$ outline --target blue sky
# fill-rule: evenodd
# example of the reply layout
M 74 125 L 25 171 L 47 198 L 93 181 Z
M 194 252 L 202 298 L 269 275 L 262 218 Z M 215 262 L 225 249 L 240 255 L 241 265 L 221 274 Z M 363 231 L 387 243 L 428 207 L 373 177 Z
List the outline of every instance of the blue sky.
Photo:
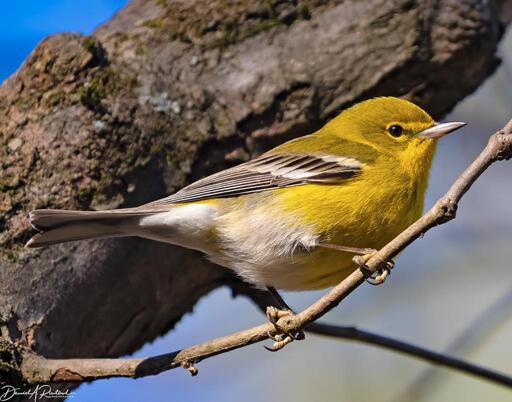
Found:
M 9 77 L 21 64 L 42 39 L 51 34 L 68 31 L 78 32 L 89 34 L 99 25 L 108 19 L 128 1 L 125 0 L 31 0 L 20 0 L 16 1 L 6 1 L 2 3 L 2 11 L 0 15 L 0 82 Z

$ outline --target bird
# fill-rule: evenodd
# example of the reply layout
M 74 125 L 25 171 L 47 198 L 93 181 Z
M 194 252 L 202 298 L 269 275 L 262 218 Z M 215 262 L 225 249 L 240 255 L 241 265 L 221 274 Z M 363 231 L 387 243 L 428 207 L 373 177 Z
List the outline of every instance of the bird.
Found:
M 234 271 L 240 277 L 254 287 L 295 291 L 321 289 L 338 284 L 354 270 L 353 253 L 381 248 L 421 216 L 431 168 L 438 139 L 464 126 L 463 122 L 438 123 L 424 110 L 410 101 L 394 97 L 376 97 L 358 103 L 346 109 L 314 133 L 290 140 L 251 160 L 203 178 L 166 197 L 137 207 L 98 211 L 82 211 L 39 209 L 29 212 L 30 223 L 37 232 L 25 245 L 32 248 L 79 240 L 135 236 L 201 251 L 213 262 Z

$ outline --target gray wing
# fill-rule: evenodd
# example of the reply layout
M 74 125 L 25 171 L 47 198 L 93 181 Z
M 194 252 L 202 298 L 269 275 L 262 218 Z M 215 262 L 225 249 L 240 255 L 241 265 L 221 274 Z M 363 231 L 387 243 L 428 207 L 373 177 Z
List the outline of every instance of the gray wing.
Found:
M 195 182 L 170 196 L 148 204 L 154 206 L 161 204 L 189 202 L 222 197 L 228 197 L 285 187 L 310 183 L 337 184 L 360 173 L 363 164 L 354 158 L 334 156 L 325 154 L 321 155 L 312 155 L 285 153 L 283 154 L 267 154 L 232 168 L 217 173 Z

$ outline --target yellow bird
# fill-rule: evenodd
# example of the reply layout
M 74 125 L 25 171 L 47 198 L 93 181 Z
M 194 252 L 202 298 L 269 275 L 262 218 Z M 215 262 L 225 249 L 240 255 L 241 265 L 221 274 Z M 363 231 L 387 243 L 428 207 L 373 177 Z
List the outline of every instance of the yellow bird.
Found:
M 34 210 L 30 214 L 31 225 L 40 232 L 27 242 L 27 247 L 38 247 L 64 242 L 84 239 L 135 236 L 151 239 L 202 251 L 215 263 L 230 268 L 245 280 L 259 287 L 270 287 L 288 290 L 300 290 L 324 288 L 338 283 L 355 269 L 351 252 L 343 251 L 344 247 L 380 248 L 401 232 L 421 215 L 431 166 L 438 138 L 463 126 L 460 122 L 438 124 L 421 108 L 408 101 L 392 97 L 380 97 L 361 102 L 347 109 L 315 133 L 289 141 L 250 161 L 202 179 L 165 198 L 135 208 L 101 211 Z

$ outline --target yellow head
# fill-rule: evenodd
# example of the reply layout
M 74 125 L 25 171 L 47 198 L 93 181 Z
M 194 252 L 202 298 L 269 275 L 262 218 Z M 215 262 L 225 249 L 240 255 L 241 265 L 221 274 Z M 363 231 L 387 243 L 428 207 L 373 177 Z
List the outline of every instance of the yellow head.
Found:
M 431 116 L 422 109 L 409 101 L 393 97 L 380 97 L 361 102 L 349 108 L 328 123 L 322 131 L 327 134 L 339 136 L 344 139 L 368 145 L 382 153 L 401 159 L 406 155 L 408 159 L 414 156 L 419 157 L 424 153 L 433 155 L 437 139 L 461 127 L 465 124 L 460 122 L 437 124 Z

